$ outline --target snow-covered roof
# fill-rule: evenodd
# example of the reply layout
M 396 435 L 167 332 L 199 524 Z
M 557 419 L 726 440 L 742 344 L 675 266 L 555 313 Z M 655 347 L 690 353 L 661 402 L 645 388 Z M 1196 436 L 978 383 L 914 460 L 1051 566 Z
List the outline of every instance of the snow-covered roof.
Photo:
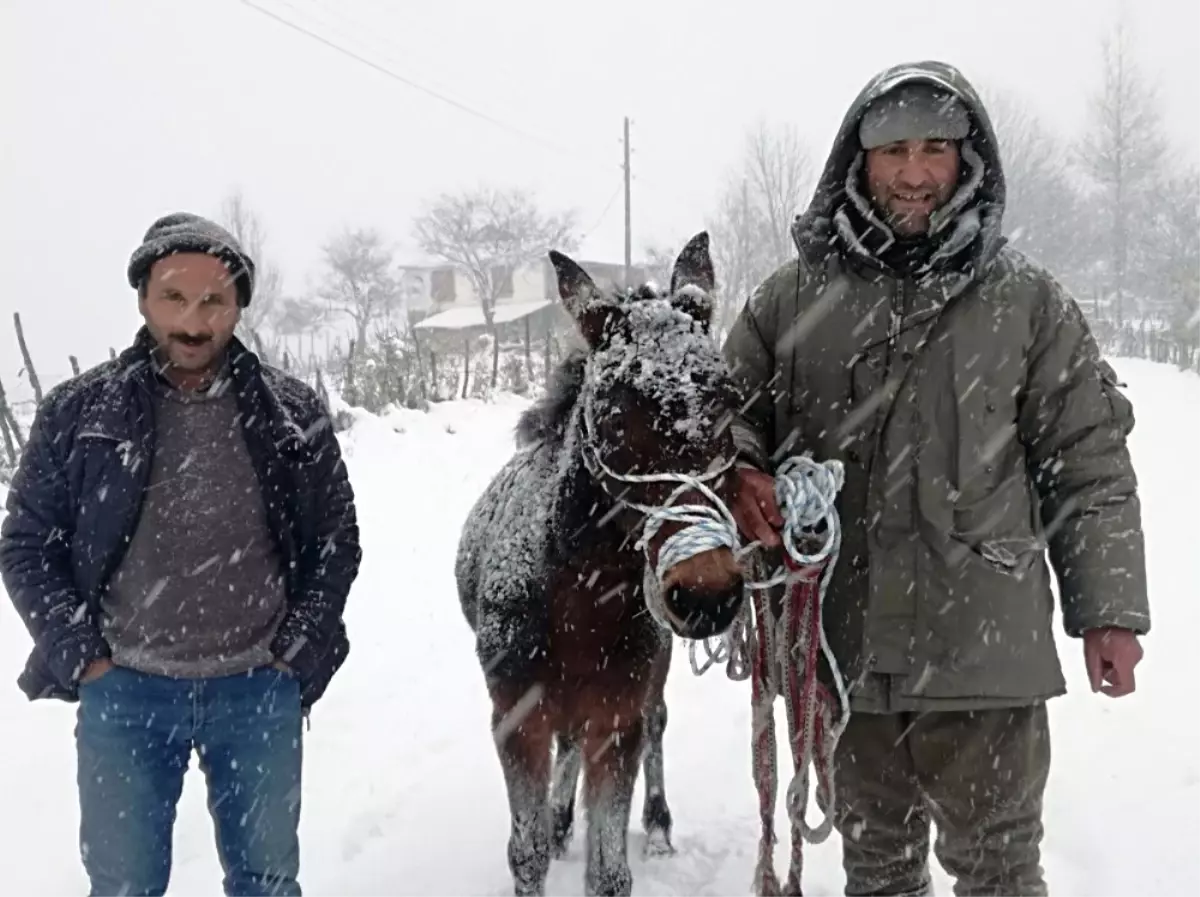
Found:
M 414 325 L 417 329 L 436 329 L 457 330 L 482 327 L 486 324 L 481 306 L 476 303 L 469 305 L 454 306 L 423 319 Z M 543 299 L 531 301 L 507 303 L 497 303 L 494 308 L 493 320 L 497 325 L 520 320 L 552 304 L 550 300 Z

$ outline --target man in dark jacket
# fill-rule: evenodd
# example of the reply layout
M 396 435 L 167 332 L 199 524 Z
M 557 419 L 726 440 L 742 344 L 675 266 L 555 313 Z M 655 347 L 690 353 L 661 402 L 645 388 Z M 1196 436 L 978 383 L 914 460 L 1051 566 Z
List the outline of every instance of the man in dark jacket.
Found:
M 81 851 L 93 894 L 162 894 L 168 885 L 176 806 L 193 748 L 206 775 L 227 894 L 298 894 L 302 722 L 348 654 L 342 610 L 361 561 L 354 498 L 327 413 L 308 386 L 259 362 L 232 334 L 254 286 L 254 262 L 224 228 L 196 216 L 176 213 L 154 222 L 127 268 L 146 325 L 122 356 L 59 385 L 41 403 L 11 488 L 0 538 L 0 569 L 5 587 L 35 643 L 19 685 L 30 699 L 53 697 L 78 703 L 77 745 Z
M 1134 423 L 1132 410 L 1074 302 L 1050 274 L 1009 246 L 1000 235 L 1006 185 L 993 127 L 976 93 L 957 69 L 930 61 L 888 68 L 864 87 L 843 120 L 810 207 L 793 225 L 798 258 L 772 274 L 743 309 L 724 347 L 750 402 L 734 428 L 742 461 L 735 513 L 743 530 L 774 548 L 781 519 L 772 497 L 770 472 L 783 457 L 806 452 L 843 461 L 847 475 L 838 503 L 845 539 L 826 600 L 825 629 L 847 682 L 855 684 L 851 718 L 838 748 L 836 824 L 843 838 L 847 894 L 928 894 L 931 820 L 938 825 L 937 857 L 957 881 L 956 894 L 1045 894 L 1040 854 L 1043 797 L 1050 761 L 1046 700 L 1066 691 L 1052 629 L 1051 568 L 1057 577 L 1065 632 L 1080 639 L 1093 690 L 1128 695 L 1149 619 L 1140 506 L 1126 438 Z

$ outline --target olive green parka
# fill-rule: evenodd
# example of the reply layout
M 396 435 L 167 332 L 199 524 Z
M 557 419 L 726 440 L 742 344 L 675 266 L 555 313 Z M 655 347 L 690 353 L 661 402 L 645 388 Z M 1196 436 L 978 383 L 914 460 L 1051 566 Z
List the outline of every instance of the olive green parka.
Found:
M 894 66 L 864 88 L 844 118 L 810 206 L 792 226 L 799 257 L 777 269 L 743 307 L 723 348 L 748 402 L 733 429 L 742 459 L 770 472 L 786 456 L 803 453 L 844 461 L 847 480 L 838 501 L 845 539 L 826 601 L 825 628 L 847 682 L 858 680 L 853 707 L 873 711 L 967 709 L 1033 703 L 1066 691 L 1053 630 L 1055 573 L 1065 631 L 1074 637 L 1093 627 L 1117 626 L 1144 633 L 1150 629 L 1143 540 L 1136 480 L 1126 442 L 1135 421 L 1112 368 L 1103 359 L 1077 305 L 1049 273 L 1006 243 L 1000 232 L 1006 186 L 995 134 L 978 94 L 957 70 L 939 62 Z M 880 260 L 891 234 L 862 198 L 857 124 L 868 103 L 896 85 L 916 78 L 953 90 L 969 108 L 974 126 L 963 147 L 964 176 L 942 215 L 936 251 L 923 265 L 897 272 Z

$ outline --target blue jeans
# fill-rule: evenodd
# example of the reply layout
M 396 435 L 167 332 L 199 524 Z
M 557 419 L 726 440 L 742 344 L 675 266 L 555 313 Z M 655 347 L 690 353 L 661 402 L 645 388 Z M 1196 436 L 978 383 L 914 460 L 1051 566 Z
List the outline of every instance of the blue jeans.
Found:
M 172 839 L 177 806 L 193 748 L 207 782 L 208 798 L 227 895 L 300 895 L 298 827 L 301 801 L 302 719 L 299 684 L 295 679 L 270 667 L 239 675 L 208 679 L 172 679 L 117 667 L 81 687 L 76 732 L 81 820 L 79 845 L 93 895 L 163 895 L 168 885 L 172 862 Z

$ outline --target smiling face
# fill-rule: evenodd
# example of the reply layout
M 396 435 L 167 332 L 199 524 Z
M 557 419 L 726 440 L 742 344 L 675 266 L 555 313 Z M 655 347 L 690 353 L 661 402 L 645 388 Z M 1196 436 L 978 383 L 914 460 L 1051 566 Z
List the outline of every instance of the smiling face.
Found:
M 178 253 L 156 261 L 152 267 L 139 297 L 139 309 L 166 365 L 165 375 L 180 388 L 196 388 L 208 380 L 219 365 L 240 317 L 235 281 L 226 265 L 216 257 L 201 253 Z
M 959 178 L 960 155 L 957 142 L 942 140 L 907 140 L 888 144 L 866 151 L 866 174 L 869 193 L 877 208 L 884 212 L 888 223 L 898 234 L 912 236 L 928 231 L 931 215 L 951 198 Z

